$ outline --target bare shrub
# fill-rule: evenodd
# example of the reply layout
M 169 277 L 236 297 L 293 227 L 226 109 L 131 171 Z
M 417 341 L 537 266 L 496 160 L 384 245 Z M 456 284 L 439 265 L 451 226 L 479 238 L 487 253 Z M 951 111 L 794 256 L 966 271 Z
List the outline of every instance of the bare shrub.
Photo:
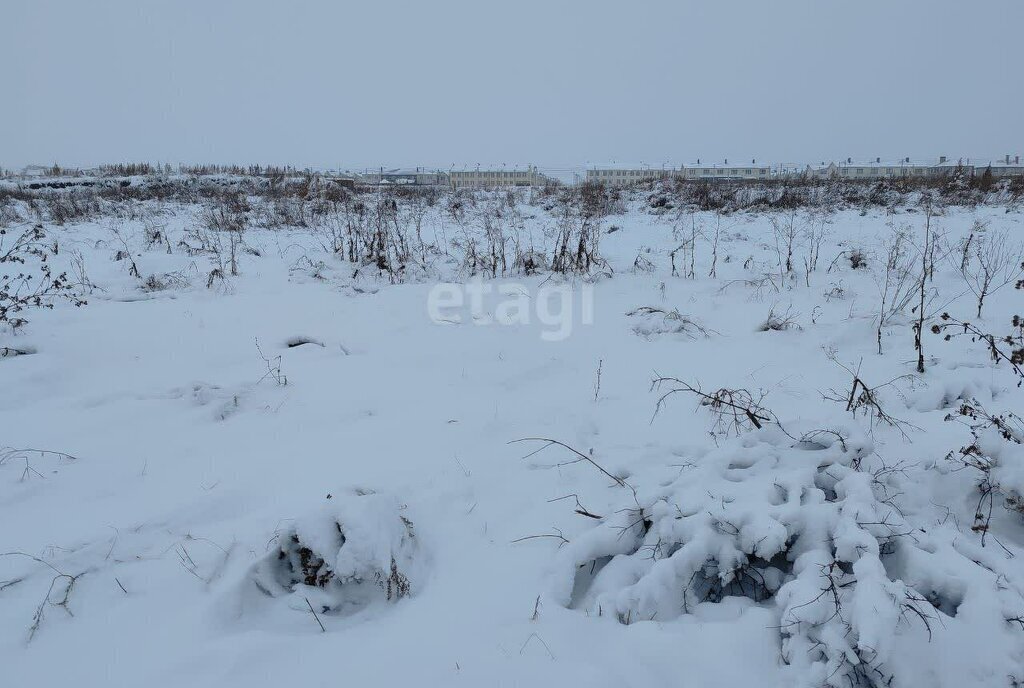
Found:
M 962 422 L 969 428 L 973 441 L 969 444 L 948 453 L 946 458 L 963 467 L 977 472 L 978 497 L 972 530 L 981 535 L 981 543 L 984 547 L 990 533 L 994 507 L 997 497 L 1001 497 L 1007 509 L 1024 514 L 1024 482 L 1019 479 L 1019 470 L 1016 463 L 1017 454 L 1009 452 L 1024 444 L 1024 420 L 1014 413 L 991 413 L 975 399 L 962 403 L 957 414 L 948 414 L 945 420 Z
M 831 273 L 843 259 L 847 261 L 851 269 L 857 270 L 867 267 L 868 263 L 867 255 L 865 249 L 854 247 L 856 248 L 847 249 L 839 252 L 831 262 L 826 272 Z
M 652 390 L 660 391 L 667 387 L 657 401 L 654 413 L 655 417 L 660 412 L 670 396 L 680 393 L 688 393 L 697 397 L 699 407 L 707 408 L 711 412 L 713 419 L 711 434 L 725 436 L 733 435 L 737 436 L 755 429 L 761 429 L 765 424 L 772 423 L 779 425 L 778 419 L 773 412 L 762 405 L 767 393 L 761 389 L 756 396 L 748 390 L 723 388 L 710 392 L 703 391 L 700 383 L 692 384 L 674 377 L 658 377 L 652 381 Z
M 772 306 L 765 321 L 757 327 L 757 331 L 762 332 L 775 331 L 779 332 L 794 329 L 800 330 L 802 328 L 797 321 L 800 314 L 792 312 L 792 305 L 786 307 L 785 312 L 779 313 L 775 311 L 775 306 Z
M 211 287 L 214 272 L 218 272 L 221 279 L 227 275 L 238 276 L 239 272 L 238 256 L 244 245 L 244 234 L 247 224 L 247 213 L 250 207 L 246 199 L 238 194 L 225 194 L 219 201 L 206 205 L 200 215 L 201 226 L 191 234 L 198 239 L 201 249 L 211 255 L 215 264 L 209 280 Z
M 781 215 L 771 217 L 771 222 L 774 238 L 778 264 L 780 275 L 788 275 L 794 271 L 794 250 L 798 239 L 804 232 L 804 220 L 796 211 L 792 210 Z
M 76 306 L 85 305 L 86 301 L 81 298 L 65 273 L 54 274 L 49 261 L 57 252 L 56 244 L 48 241 L 42 225 L 35 225 L 11 236 L 6 229 L 0 229 L 0 325 L 6 325 L 15 330 L 28 323 L 23 314 L 31 308 L 43 308 L 52 309 L 57 301 L 66 300 Z
M 633 262 L 633 273 L 651 273 L 655 271 L 656 267 L 652 261 L 644 255 L 645 252 L 650 253 L 650 247 L 641 247 L 641 248 Z
M 984 343 L 993 363 L 997 365 L 1004 361 L 1009 364 L 1011 372 L 1017 379 L 1017 387 L 1024 385 L 1024 318 L 1018 315 L 1013 316 L 1011 323 L 1013 328 L 1010 334 L 999 336 L 983 331 L 968 321 L 962 321 L 945 312 L 940 317 L 942 323 L 933 325 L 931 329 L 934 334 L 944 334 L 945 342 L 962 335 L 968 337 L 972 342 L 979 341 Z
M 704 237 L 704 224 L 697 219 L 696 214 L 684 208 L 678 208 L 674 216 L 673 225 L 673 237 L 678 241 L 684 242 L 670 252 L 670 257 L 673 277 L 679 275 L 676 259 L 678 254 L 681 258 L 684 278 L 696 279 L 695 264 L 698 239 Z
M 182 272 L 178 271 L 155 274 L 151 274 L 142 280 L 140 287 L 143 291 L 149 293 L 175 289 L 181 289 L 189 286 L 189 280 Z
M 715 224 L 713 232 L 711 234 L 711 264 L 709 272 L 709 278 L 717 278 L 718 251 L 723 229 L 722 224 L 723 215 L 720 211 L 716 211 L 715 216 Z M 726 262 L 728 262 L 729 257 L 726 255 Z
M 988 296 L 1020 278 L 1024 272 L 1024 250 L 1020 243 L 1012 242 L 1007 231 L 1003 230 L 994 232 L 972 233 L 962 246 L 960 272 L 967 286 L 977 299 L 977 310 L 976 317 L 981 318 L 984 302 Z
M 882 331 L 898 315 L 903 313 L 910 305 L 918 288 L 918 277 L 915 270 L 916 258 L 913 252 L 913 243 L 908 229 L 904 227 L 896 230 L 883 241 L 882 263 L 873 275 L 879 298 L 877 315 L 876 338 L 878 354 L 882 355 Z
M 563 196 L 554 233 L 554 247 L 550 264 L 552 271 L 565 274 L 589 274 L 593 268 L 600 266 L 607 267 L 607 263 L 600 255 L 599 249 L 601 232 L 601 222 L 605 209 L 603 185 L 588 183 L 571 192 L 566 192 Z
M 906 431 L 910 429 L 921 429 L 908 422 L 895 417 L 884 410 L 882 404 L 882 391 L 890 387 L 899 395 L 899 391 L 895 386 L 897 382 L 913 380 L 909 375 L 900 375 L 881 384 L 872 386 L 865 382 L 861 376 L 861 366 L 858 362 L 857 368 L 852 368 L 840 362 L 834 350 L 828 350 L 827 358 L 847 373 L 851 378 L 850 390 L 846 393 L 833 389 L 822 395 L 824 399 L 845 404 L 845 410 L 855 417 L 860 414 L 869 418 L 869 428 L 873 429 L 879 421 L 898 430 L 904 439 L 910 439 Z

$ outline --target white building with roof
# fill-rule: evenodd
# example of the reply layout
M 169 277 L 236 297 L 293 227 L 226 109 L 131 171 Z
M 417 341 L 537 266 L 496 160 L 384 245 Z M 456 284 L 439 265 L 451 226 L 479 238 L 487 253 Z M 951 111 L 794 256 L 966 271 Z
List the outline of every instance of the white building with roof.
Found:
M 808 166 L 806 175 L 813 178 L 866 180 L 871 179 L 918 177 L 932 176 L 940 172 L 939 166 L 934 163 L 928 164 L 917 162 L 912 162 L 910 158 L 904 158 L 898 161 L 884 161 L 880 158 L 867 161 L 857 161 L 848 157 L 845 161 L 828 163 L 817 166 Z M 940 165 L 947 163 L 944 157 L 939 160 Z
M 586 181 L 599 182 L 614 186 L 622 186 L 650 179 L 669 178 L 720 180 L 765 180 L 771 178 L 771 165 L 759 164 L 753 159 L 750 164 L 738 163 L 730 164 L 728 160 L 718 163 L 703 163 L 699 159 L 694 164 L 675 167 L 652 168 L 643 166 L 637 167 L 607 166 L 595 167 L 586 171 Z
M 770 165 L 757 163 L 756 159 L 748 163 L 731 163 L 727 160 L 720 164 L 716 163 L 712 164 L 702 163 L 699 159 L 694 165 L 687 165 L 682 168 L 682 176 L 687 179 L 765 180 L 769 179 L 772 173 Z
M 983 164 L 977 164 L 973 165 L 975 174 L 979 175 L 984 174 L 986 170 L 990 170 L 994 178 L 1001 178 L 1019 176 L 1024 176 L 1024 166 L 1019 155 L 1011 156 L 1008 153 L 1003 159 Z
M 1007 155 L 1001 160 L 986 162 L 960 158 L 955 160 L 942 156 L 935 162 L 912 161 L 909 157 L 898 161 L 885 161 L 880 158 L 868 161 L 859 161 L 849 158 L 841 162 L 823 163 L 818 166 L 809 166 L 804 173 L 807 177 L 815 178 L 834 179 L 872 180 L 877 179 L 931 177 L 945 175 L 960 171 L 968 175 L 974 174 L 979 175 L 990 168 L 994 177 L 1000 178 L 1024 175 L 1024 166 L 1020 161 L 1020 157 Z
M 678 170 L 662 168 L 653 168 L 645 166 L 623 166 L 607 165 L 586 170 L 586 181 L 602 183 L 611 186 L 623 186 L 646 180 L 664 178 L 678 174 Z
M 449 170 L 448 175 L 451 186 L 456 189 L 465 188 L 475 189 L 490 188 L 542 186 L 554 182 L 552 178 L 540 173 L 536 167 L 531 166 L 523 169 L 516 168 L 461 170 Z

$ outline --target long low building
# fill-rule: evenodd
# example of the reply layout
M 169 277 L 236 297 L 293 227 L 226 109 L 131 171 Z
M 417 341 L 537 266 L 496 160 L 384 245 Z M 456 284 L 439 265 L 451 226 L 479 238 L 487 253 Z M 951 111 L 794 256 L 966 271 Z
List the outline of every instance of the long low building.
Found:
M 1021 162 L 1020 156 L 1016 155 L 1011 159 L 1011 155 L 1006 155 L 1004 160 L 993 162 L 987 165 L 975 165 L 974 170 L 976 174 L 983 174 L 987 169 L 991 171 L 993 177 L 998 178 L 1018 176 L 1024 176 L 1024 166 Z
M 866 161 L 859 161 L 851 158 L 838 162 L 823 162 L 819 165 L 800 166 L 791 164 L 774 167 L 753 161 L 749 164 L 731 164 L 727 161 L 720 164 L 703 164 L 698 160 L 696 164 L 662 168 L 617 166 L 594 167 L 586 171 L 586 182 L 598 182 L 612 186 L 624 186 L 651 179 L 676 178 L 691 180 L 765 180 L 773 178 L 794 178 L 867 180 L 936 177 L 957 172 L 980 175 L 989 169 L 994 179 L 1024 176 L 1024 169 L 1019 156 L 1006 155 L 1003 159 L 983 162 L 959 159 L 954 161 L 942 156 L 937 161 L 923 162 L 904 158 L 897 161 L 886 161 L 879 158 Z
M 449 170 L 448 175 L 452 188 L 468 188 L 472 189 L 483 188 L 518 187 L 543 186 L 555 181 L 539 172 L 535 166 L 524 169 L 462 170 Z
M 695 164 L 669 168 L 631 167 L 606 166 L 587 169 L 586 180 L 616 186 L 622 186 L 645 180 L 664 178 L 735 180 L 763 180 L 772 177 L 771 165 L 759 164 L 754 160 L 749 164 L 730 164 L 727 160 L 722 163 L 702 163 L 699 159 Z
M 884 161 L 880 158 L 868 161 L 856 161 L 850 158 L 840 162 L 823 163 L 817 166 L 807 166 L 804 175 L 811 178 L 834 179 L 880 179 L 937 176 L 957 166 L 942 158 L 936 163 L 928 163 L 912 162 L 908 157 L 898 161 Z
M 663 178 L 667 178 L 673 174 L 671 170 L 646 168 L 620 168 L 607 167 L 603 168 L 588 169 L 586 173 L 586 182 L 598 182 L 613 186 L 622 186 L 645 180 Z
M 771 165 L 759 164 L 753 159 L 750 164 L 729 164 L 727 160 L 722 164 L 703 164 L 699 161 L 694 165 L 689 165 L 682 168 L 682 176 L 687 179 L 725 179 L 758 180 L 768 179 L 772 173 Z
M 804 174 L 809 177 L 816 178 L 863 179 L 863 180 L 897 178 L 937 177 L 958 172 L 970 175 L 983 175 L 988 169 L 995 178 L 1024 176 L 1024 165 L 1020 164 L 1020 155 L 1014 156 L 1007 155 L 1001 160 L 987 161 L 951 160 L 944 156 L 940 157 L 937 162 L 916 162 L 907 157 L 897 162 L 883 161 L 880 157 L 870 161 L 856 161 L 851 158 L 839 163 L 835 162 L 807 168 Z

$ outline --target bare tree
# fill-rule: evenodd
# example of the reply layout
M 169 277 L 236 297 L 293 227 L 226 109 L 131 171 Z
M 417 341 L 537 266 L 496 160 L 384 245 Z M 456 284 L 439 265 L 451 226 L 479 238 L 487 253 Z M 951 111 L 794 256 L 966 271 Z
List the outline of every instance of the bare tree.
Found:
M 427 259 L 427 245 L 422 236 L 423 223 L 431 207 L 431 199 L 425 193 L 413 193 L 402 206 L 403 215 L 415 231 L 417 246 L 421 264 L 426 265 Z
M 795 209 L 780 216 L 771 217 L 771 222 L 773 230 L 780 274 L 785 275 L 793 272 L 793 255 L 797 241 L 803 230 L 803 223 Z
M 1020 278 L 1024 271 L 1024 248 L 1018 243 L 1012 243 L 1007 232 L 1005 230 L 971 235 L 964 243 L 961 258 L 961 274 L 965 282 L 977 299 L 977 317 L 981 318 L 984 301 L 989 295 Z
M 722 212 L 716 209 L 715 216 L 715 224 L 714 231 L 711 238 L 711 244 L 712 254 L 711 265 L 709 273 L 709 277 L 716 278 L 717 274 L 718 248 L 722 230 Z
M 919 278 L 919 302 L 917 308 L 918 319 L 914 326 L 915 340 L 915 349 L 918 355 L 917 364 L 917 373 L 924 373 L 923 330 L 925 317 L 926 295 L 926 283 L 931 270 L 930 261 L 933 257 L 933 241 L 931 223 L 934 212 L 934 208 L 930 198 L 927 198 L 925 204 L 925 215 L 926 219 L 924 236 L 921 251 L 921 272 Z
M 672 275 L 678 275 L 676 260 L 677 253 L 682 255 L 683 276 L 690 279 L 695 279 L 695 261 L 697 238 L 704 236 L 703 224 L 698 221 L 694 213 L 680 210 L 674 219 L 673 234 L 677 240 L 683 240 L 682 244 L 670 252 L 670 256 L 672 268 Z
M 917 281 L 914 269 L 915 257 L 912 252 L 912 242 L 907 228 L 896 229 L 883 243 L 883 256 L 884 262 L 874 277 L 879 296 L 877 318 L 876 337 L 878 354 L 882 355 L 882 332 L 884 327 L 889 324 L 893 317 L 905 310 L 913 299 L 917 286 Z
M 810 287 L 810 273 L 815 272 L 819 261 L 821 247 L 828 235 L 827 221 L 821 213 L 816 213 L 810 216 L 803 234 L 807 249 L 807 254 L 804 258 L 805 276 L 805 285 Z

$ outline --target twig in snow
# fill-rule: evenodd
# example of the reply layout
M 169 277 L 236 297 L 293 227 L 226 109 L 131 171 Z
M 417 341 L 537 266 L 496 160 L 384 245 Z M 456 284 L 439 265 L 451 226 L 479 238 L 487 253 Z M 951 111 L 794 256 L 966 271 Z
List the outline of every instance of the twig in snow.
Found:
M 554 439 L 539 437 L 528 437 L 510 441 L 509 444 L 528 441 L 544 442 L 545 444 L 522 458 L 528 458 L 538 453 L 551 446 L 558 446 L 568 450 L 580 458 L 557 465 L 567 465 L 584 461 L 588 462 L 603 474 L 612 480 L 619 486 L 629 489 L 633 494 L 635 501 L 637 497 L 636 489 L 622 478 L 612 474 L 590 457 L 564 443 Z
M 304 598 L 311 613 L 318 624 L 322 632 L 327 632 L 319 617 L 315 611 L 307 597 Z
M 551 503 L 570 498 L 570 497 L 575 499 L 576 505 L 575 513 L 593 519 L 600 520 L 602 516 L 597 515 L 582 506 L 578 497 L 579 496 L 574 493 L 565 496 L 548 500 L 548 503 Z
M 267 368 L 267 372 L 261 377 L 257 384 L 268 378 L 273 379 L 278 386 L 287 386 L 287 376 L 282 373 L 281 364 L 282 359 L 280 355 L 277 356 L 272 360 L 265 356 L 260 347 L 257 338 L 255 342 L 257 349 Z

